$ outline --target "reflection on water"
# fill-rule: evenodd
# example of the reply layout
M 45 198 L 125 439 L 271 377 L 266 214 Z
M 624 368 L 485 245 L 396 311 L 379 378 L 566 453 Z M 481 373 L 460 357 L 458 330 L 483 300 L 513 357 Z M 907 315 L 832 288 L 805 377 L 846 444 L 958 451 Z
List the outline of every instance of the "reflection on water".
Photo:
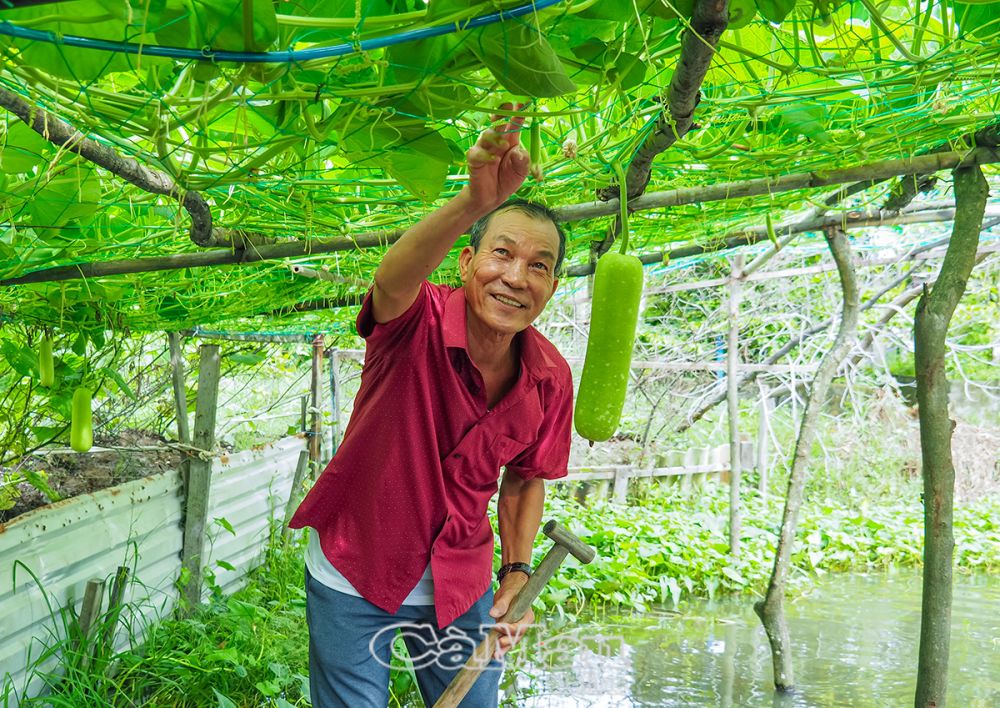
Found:
M 912 706 L 915 683 L 920 619 L 920 576 L 910 572 L 887 575 L 838 575 L 829 577 L 807 596 L 796 599 L 787 606 L 795 656 L 797 692 L 779 697 L 773 690 L 770 654 L 765 634 L 748 600 L 681 603 L 680 612 L 660 611 L 609 621 L 575 623 L 561 628 L 536 628 L 535 638 L 507 665 L 513 679 L 504 682 L 517 705 L 532 708 L 601 708 L 615 706 L 766 706 L 777 708 L 816 706 Z M 1000 708 L 1000 577 L 956 577 L 948 705 L 964 708 Z

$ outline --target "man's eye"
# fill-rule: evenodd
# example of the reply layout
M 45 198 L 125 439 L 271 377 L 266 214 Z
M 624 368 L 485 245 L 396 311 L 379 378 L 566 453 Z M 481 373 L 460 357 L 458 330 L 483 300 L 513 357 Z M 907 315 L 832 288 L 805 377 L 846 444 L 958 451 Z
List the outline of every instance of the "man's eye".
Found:
M 545 271 L 549 270 L 547 264 L 540 262 L 533 264 L 533 267 L 539 270 Z
M 496 248 L 495 250 L 494 248 L 494 253 L 499 254 L 497 255 L 505 256 L 509 254 L 509 250 L 502 248 Z

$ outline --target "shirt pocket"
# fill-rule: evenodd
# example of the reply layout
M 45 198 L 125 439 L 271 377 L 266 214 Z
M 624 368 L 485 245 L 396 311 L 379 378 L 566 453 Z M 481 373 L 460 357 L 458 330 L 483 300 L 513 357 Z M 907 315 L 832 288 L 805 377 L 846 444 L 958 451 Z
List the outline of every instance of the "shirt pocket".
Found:
M 527 449 L 530 443 L 521 441 L 503 434 L 495 434 L 492 446 L 492 451 L 497 460 L 497 468 L 501 467 L 511 462 L 519 456 L 523 451 Z

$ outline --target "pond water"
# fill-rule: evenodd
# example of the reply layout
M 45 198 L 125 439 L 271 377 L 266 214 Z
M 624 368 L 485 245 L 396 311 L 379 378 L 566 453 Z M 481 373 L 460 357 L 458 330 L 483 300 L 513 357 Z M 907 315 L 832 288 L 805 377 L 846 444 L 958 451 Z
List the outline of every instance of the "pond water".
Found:
M 816 706 L 913 706 L 920 622 L 920 576 L 914 572 L 888 574 L 828 576 L 807 594 L 787 604 L 795 657 L 797 692 L 777 696 L 773 690 L 771 657 L 766 636 L 748 600 L 696 601 L 682 603 L 678 611 L 658 610 L 640 615 L 574 622 L 557 629 L 542 629 L 510 666 L 503 684 L 518 706 L 533 708 L 569 708 L 625 706 L 766 706 L 777 708 Z M 948 705 L 964 708 L 1000 708 L 1000 576 L 956 576 Z

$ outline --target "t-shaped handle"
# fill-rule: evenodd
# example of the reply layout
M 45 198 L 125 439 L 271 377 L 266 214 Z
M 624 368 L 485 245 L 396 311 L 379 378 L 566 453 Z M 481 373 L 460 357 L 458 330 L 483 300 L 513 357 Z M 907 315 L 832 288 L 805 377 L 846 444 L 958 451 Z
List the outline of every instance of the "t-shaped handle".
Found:
M 570 553 L 586 565 L 594 559 L 596 551 L 554 520 L 550 520 L 543 526 L 543 532 L 555 542 L 553 546 L 534 570 L 531 576 L 512 601 L 506 613 L 496 622 L 501 623 L 517 622 L 524 616 L 545 585 L 555 572 L 564 558 Z M 491 630 L 477 647 L 467 662 L 435 704 L 433 708 L 456 708 L 492 658 L 499 639 L 498 633 Z
M 543 532 L 556 543 L 566 548 L 568 552 L 578 559 L 584 564 L 590 563 L 596 555 L 595 550 L 586 544 L 564 527 L 554 520 L 550 520 L 543 526 Z

